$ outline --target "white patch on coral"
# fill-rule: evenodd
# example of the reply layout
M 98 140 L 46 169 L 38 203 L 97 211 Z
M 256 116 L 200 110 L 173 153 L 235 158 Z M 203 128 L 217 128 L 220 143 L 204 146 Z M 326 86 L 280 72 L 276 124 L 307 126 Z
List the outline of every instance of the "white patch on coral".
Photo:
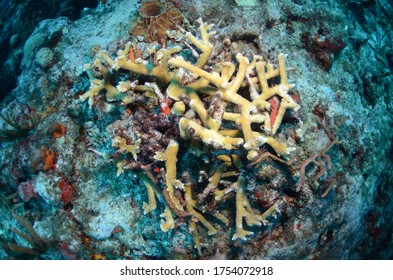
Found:
M 61 201 L 60 202 L 61 196 L 61 191 L 59 186 L 59 182 L 61 178 L 52 175 L 48 175 L 48 174 L 44 172 L 40 172 L 34 181 L 34 186 L 35 190 L 41 198 L 43 198 L 46 203 L 53 205 L 59 204 Z
M 93 217 L 90 220 L 88 224 L 90 228 L 87 230 L 87 234 L 97 239 L 104 239 L 110 237 L 114 229 L 119 226 L 124 229 L 128 229 L 132 223 L 131 214 L 131 210 L 129 204 L 125 203 L 119 199 L 113 199 L 108 196 L 104 196 L 99 202 L 98 200 L 94 210 L 98 211 L 98 215 Z

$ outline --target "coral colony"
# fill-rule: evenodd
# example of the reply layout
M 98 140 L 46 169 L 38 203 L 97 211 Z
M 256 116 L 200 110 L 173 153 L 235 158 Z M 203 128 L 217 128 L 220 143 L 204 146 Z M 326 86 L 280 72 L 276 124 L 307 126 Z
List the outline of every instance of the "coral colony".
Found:
M 141 175 L 148 194 L 148 202 L 143 205 L 144 215 L 157 209 L 156 197 L 164 197 L 164 211 L 161 215 L 161 230 L 165 232 L 175 228 L 176 220 L 183 219 L 188 223 L 188 230 L 193 236 L 195 248 L 200 249 L 201 245 L 198 226 L 202 225 L 211 236 L 218 231 L 203 213 L 210 195 L 216 204 L 225 203 L 228 197 L 235 195 L 236 216 L 232 219 L 216 210 L 209 214 L 225 225 L 235 224 L 235 229 L 232 239 L 245 239 L 254 232 L 243 229 L 243 222 L 250 226 L 268 225 L 267 217 L 279 214 L 279 200 L 273 203 L 265 212 L 261 213 L 252 207 L 245 193 L 246 181 L 243 173 L 244 166 L 254 160 L 269 146 L 277 156 L 288 155 L 296 147 L 288 147 L 286 143 L 275 138 L 287 110 L 298 110 L 301 106 L 291 97 L 290 90 L 296 85 L 288 83 L 285 65 L 285 54 L 279 54 L 277 68 L 257 55 L 250 61 L 240 53 L 236 54 L 236 61 L 222 61 L 207 67 L 207 63 L 211 58 L 213 46 L 208 40 L 215 34 L 210 30 L 214 27 L 205 23 L 200 18 L 200 39 L 186 31 L 184 35 L 197 50 L 198 56 L 193 64 L 179 55 L 181 48 L 177 46 L 170 48 L 153 49 L 148 51 L 152 61 L 134 57 L 132 43 L 128 42 L 123 50 L 119 50 L 116 57 L 112 57 L 105 51 L 99 51 L 93 61 L 85 66 L 91 80 L 91 88 L 79 98 L 83 101 L 88 101 L 90 108 L 94 105 L 95 97 L 104 89 L 107 101 L 119 101 L 126 106 L 132 104 L 136 94 L 149 94 L 154 96 L 164 114 L 173 114 L 177 116 L 180 136 L 183 140 L 171 139 L 164 151 L 157 151 L 149 161 L 157 163 L 161 161 L 165 163 L 160 170 L 161 178 L 152 177 L 149 172 Z M 186 179 L 181 180 L 176 167 L 182 164 L 177 159 L 179 148 L 186 149 L 193 140 L 203 143 L 200 149 L 210 149 L 210 154 L 218 164 L 203 186 Z M 124 138 L 117 136 L 112 143 L 121 152 L 131 156 L 116 162 L 120 174 L 131 165 L 138 161 L 138 154 L 145 142 L 139 138 L 140 131 L 133 131 L 133 137 Z M 156 82 L 140 85 L 138 80 L 126 79 L 132 74 L 155 77 Z M 119 81 L 117 85 L 112 85 L 111 72 L 117 72 Z M 173 104 L 171 112 L 166 111 L 168 100 Z M 198 172 L 207 174 L 210 170 L 201 170 Z M 160 84 L 166 93 L 161 93 Z M 180 140 L 184 147 L 179 147 Z M 96 72 L 94 76 L 92 69 Z

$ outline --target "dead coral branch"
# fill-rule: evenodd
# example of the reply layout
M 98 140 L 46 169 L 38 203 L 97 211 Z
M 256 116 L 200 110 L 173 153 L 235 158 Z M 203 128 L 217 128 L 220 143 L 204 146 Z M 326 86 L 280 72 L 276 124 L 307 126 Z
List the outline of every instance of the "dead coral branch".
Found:
M 317 121 L 319 125 L 325 132 L 329 139 L 329 141 L 325 148 L 315 154 L 312 154 L 309 158 L 302 162 L 299 166 L 294 168 L 300 170 L 300 176 L 296 191 L 300 191 L 303 185 L 306 173 L 306 169 L 310 164 L 314 164 L 319 170 L 316 178 L 317 180 L 325 174 L 326 170 L 330 170 L 332 166 L 330 157 L 327 153 L 333 146 L 337 144 L 341 144 L 341 141 L 338 141 L 334 135 L 328 130 L 326 126 L 318 116 Z

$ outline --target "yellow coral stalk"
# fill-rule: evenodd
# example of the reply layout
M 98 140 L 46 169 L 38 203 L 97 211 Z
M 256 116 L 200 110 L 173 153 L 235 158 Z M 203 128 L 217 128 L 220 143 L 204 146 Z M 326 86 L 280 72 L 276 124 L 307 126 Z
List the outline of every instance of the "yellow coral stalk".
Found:
M 168 194 L 170 199 L 174 206 L 178 211 L 184 212 L 184 209 L 179 200 L 176 198 L 174 193 L 175 191 L 174 183 L 178 180 L 176 180 L 177 173 L 176 169 L 177 155 L 179 146 L 177 142 L 173 140 L 171 140 L 164 153 L 156 153 L 155 160 L 165 160 L 166 174 L 165 178 L 166 182 L 166 190 Z
M 156 209 L 157 205 L 156 204 L 154 187 L 152 182 L 151 181 L 146 175 L 142 174 L 141 177 L 142 180 L 146 187 L 148 195 L 148 203 L 143 203 L 144 214 L 146 214 Z
M 209 235 L 213 235 L 217 233 L 217 231 L 213 226 L 213 225 L 206 220 L 207 219 L 203 217 L 203 215 L 198 212 L 194 209 L 195 204 L 195 200 L 192 197 L 191 187 L 190 185 L 186 185 L 185 188 L 185 199 L 187 203 L 186 208 L 188 213 L 189 212 L 191 214 L 199 221 L 208 229 L 208 233 Z
M 165 206 L 165 211 L 159 216 L 164 219 L 162 221 L 161 219 L 160 227 L 163 232 L 167 232 L 169 230 L 174 228 L 175 226 L 175 222 L 173 218 L 172 213 L 169 207 L 167 206 Z

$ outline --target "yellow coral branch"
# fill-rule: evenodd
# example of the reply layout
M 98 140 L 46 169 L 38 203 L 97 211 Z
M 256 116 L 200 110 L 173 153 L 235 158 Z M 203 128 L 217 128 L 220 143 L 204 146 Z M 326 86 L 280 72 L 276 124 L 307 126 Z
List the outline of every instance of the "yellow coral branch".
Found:
M 186 208 L 188 213 L 189 212 L 191 214 L 199 221 L 208 229 L 208 233 L 209 235 L 213 235 L 217 233 L 217 231 L 213 226 L 213 225 L 206 220 L 207 219 L 203 217 L 203 215 L 196 211 L 194 208 L 196 202 L 195 201 L 192 197 L 191 187 L 190 185 L 186 185 L 185 188 L 185 199 L 187 203 Z
M 156 209 L 157 205 L 156 204 L 154 187 L 152 182 L 151 181 L 146 175 L 142 174 L 141 173 L 141 178 L 146 187 L 148 195 L 148 203 L 143 203 L 144 214 L 146 214 Z
M 184 209 L 180 202 L 176 197 L 174 193 L 175 192 L 174 183 L 176 180 L 177 173 L 176 169 L 177 155 L 179 147 L 177 141 L 171 140 L 164 153 L 157 153 L 154 159 L 161 160 L 165 160 L 166 174 L 165 178 L 166 184 L 166 190 L 168 194 L 170 199 L 174 206 L 178 211 L 184 212 Z
M 169 207 L 167 206 L 165 206 L 165 211 L 159 216 L 164 219 L 162 221 L 161 219 L 160 227 L 163 232 L 167 232 L 169 230 L 174 228 L 175 226 L 175 222 L 173 218 L 172 213 Z
M 199 28 L 201 36 L 202 41 L 198 40 L 192 33 L 188 32 L 187 31 L 186 36 L 191 42 L 191 43 L 195 45 L 202 53 L 199 57 L 199 58 L 195 65 L 200 68 L 202 68 L 207 62 L 210 56 L 213 49 L 213 45 L 209 42 L 211 36 L 215 34 L 215 32 L 209 32 L 209 31 L 214 25 L 212 24 L 208 25 L 205 23 L 200 19 L 198 19 L 200 26 Z

